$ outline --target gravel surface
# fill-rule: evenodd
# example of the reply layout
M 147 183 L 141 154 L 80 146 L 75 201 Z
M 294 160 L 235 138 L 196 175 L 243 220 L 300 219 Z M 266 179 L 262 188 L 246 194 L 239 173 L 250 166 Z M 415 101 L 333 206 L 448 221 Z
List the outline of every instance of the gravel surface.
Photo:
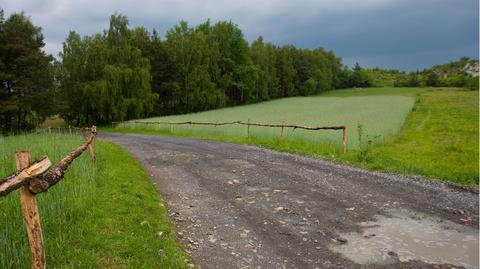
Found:
M 446 264 L 431 265 L 419 260 L 403 261 L 399 258 L 388 264 L 358 264 L 331 249 L 337 245 L 348 244 L 340 235 L 353 232 L 362 233 L 360 223 L 374 220 L 376 215 L 384 215 L 393 210 L 406 210 L 461 225 L 478 233 L 478 190 L 466 189 L 441 182 L 391 174 L 370 172 L 314 158 L 310 158 L 254 147 L 205 140 L 124 134 L 101 134 L 100 138 L 112 141 L 124 147 L 145 166 L 166 202 L 178 233 L 178 237 L 185 245 L 193 260 L 193 265 L 204 268 L 454 268 Z M 396 257 L 396 253 L 389 251 L 389 255 Z

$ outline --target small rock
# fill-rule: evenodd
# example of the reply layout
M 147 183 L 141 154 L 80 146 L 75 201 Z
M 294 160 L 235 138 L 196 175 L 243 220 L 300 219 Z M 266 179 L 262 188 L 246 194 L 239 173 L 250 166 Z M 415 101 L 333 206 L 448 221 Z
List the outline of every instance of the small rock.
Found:
M 337 239 L 332 239 L 332 240 L 341 244 L 344 244 L 348 242 L 348 240 L 343 238 L 335 238 Z

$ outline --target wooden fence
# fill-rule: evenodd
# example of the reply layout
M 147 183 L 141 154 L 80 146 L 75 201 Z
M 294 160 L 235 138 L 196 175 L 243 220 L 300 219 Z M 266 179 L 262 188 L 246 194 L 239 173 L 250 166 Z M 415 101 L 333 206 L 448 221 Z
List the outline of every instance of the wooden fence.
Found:
M 158 125 L 159 129 L 161 124 L 170 126 L 170 132 L 174 133 L 174 125 L 189 125 L 189 129 L 191 132 L 192 125 L 199 125 L 214 126 L 216 131 L 216 126 L 231 125 L 242 125 L 246 126 L 246 133 L 247 137 L 250 137 L 250 126 L 273 128 L 280 128 L 280 133 L 279 138 L 282 142 L 284 138 L 284 132 L 285 128 L 301 129 L 306 130 L 312 131 L 325 130 L 342 130 L 342 151 L 344 155 L 346 154 L 347 142 L 347 126 L 321 126 L 313 127 L 296 125 L 281 123 L 283 124 L 265 124 L 252 122 L 249 118 L 247 122 L 238 121 L 224 122 L 201 122 L 187 121 L 183 122 L 161 121 L 142 121 L 120 122 L 112 122 L 113 126 L 117 125 L 121 125 L 127 123 L 134 123 L 136 127 L 138 124 L 151 125 Z
M 82 132 L 84 137 L 84 143 L 72 151 L 50 169 L 52 163 L 46 155 L 32 163 L 31 158 L 31 153 L 28 151 L 19 151 L 15 153 L 17 172 L 0 180 L 0 197 L 5 196 L 17 189 L 20 189 L 20 198 L 23 218 L 27 233 L 32 261 L 32 268 L 37 269 L 44 269 L 46 266 L 44 245 L 39 213 L 37 204 L 36 195 L 40 193 L 45 192 L 64 178 L 64 175 L 69 165 L 87 149 L 94 163 L 96 159 L 94 151 L 97 131 L 95 125 L 90 128 L 75 128 L 75 130 Z M 48 132 L 51 133 L 52 129 L 48 127 Z M 70 134 L 73 127 L 70 127 Z

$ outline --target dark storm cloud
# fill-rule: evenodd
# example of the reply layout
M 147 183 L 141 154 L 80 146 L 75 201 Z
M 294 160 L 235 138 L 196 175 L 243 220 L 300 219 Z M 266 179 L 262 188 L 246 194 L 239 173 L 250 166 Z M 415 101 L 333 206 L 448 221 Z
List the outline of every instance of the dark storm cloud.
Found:
M 13 12 L 23 10 L 30 16 L 35 24 L 42 26 L 47 43 L 46 50 L 55 55 L 61 50 L 61 44 L 70 30 L 74 30 L 82 34 L 92 34 L 108 27 L 109 16 L 116 11 L 128 16 L 132 26 L 144 26 L 149 29 L 156 28 L 161 35 L 180 20 L 184 19 L 192 24 L 197 24 L 209 18 L 213 20 L 232 20 L 242 28 L 246 37 L 250 41 L 260 35 L 278 45 L 287 44 L 312 48 L 321 46 L 334 51 L 350 65 L 358 61 L 361 65 L 413 70 L 452 60 L 464 56 L 478 58 L 478 0 L 328 0 L 293 0 L 289 1 L 275 0 L 254 1 L 250 0 L 235 1 L 195 0 L 166 0 L 108 1 L 90 0 L 80 1 L 46 0 L 35 1 L 9 1 L 1 4 L 7 15 Z

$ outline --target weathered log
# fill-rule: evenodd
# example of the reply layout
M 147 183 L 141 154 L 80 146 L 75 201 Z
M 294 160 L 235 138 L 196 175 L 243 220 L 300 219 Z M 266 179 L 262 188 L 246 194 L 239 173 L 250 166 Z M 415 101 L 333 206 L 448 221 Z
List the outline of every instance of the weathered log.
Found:
M 51 187 L 59 182 L 63 177 L 68 167 L 73 161 L 76 158 L 82 154 L 88 147 L 95 138 L 95 135 L 91 135 L 83 144 L 71 152 L 65 157 L 56 164 L 52 169 L 45 173 L 41 175 L 30 180 L 29 185 L 29 190 L 35 194 L 47 191 Z
M 5 178 L 0 180 L 0 196 L 5 196 L 11 192 L 27 184 L 29 180 L 47 171 L 50 166 L 51 166 L 51 162 L 47 156 L 43 156 L 43 157 L 36 161 L 26 168 L 11 175 Z
M 20 199 L 23 217 L 24 222 L 28 237 L 31 256 L 31 269 L 45 269 L 45 255 L 44 246 L 39 213 L 37 202 L 35 195 L 30 192 L 27 186 L 23 186 L 20 190 Z M 31 153 L 28 151 L 20 151 L 16 153 L 16 162 L 17 170 L 22 171 L 30 166 L 31 160 Z

